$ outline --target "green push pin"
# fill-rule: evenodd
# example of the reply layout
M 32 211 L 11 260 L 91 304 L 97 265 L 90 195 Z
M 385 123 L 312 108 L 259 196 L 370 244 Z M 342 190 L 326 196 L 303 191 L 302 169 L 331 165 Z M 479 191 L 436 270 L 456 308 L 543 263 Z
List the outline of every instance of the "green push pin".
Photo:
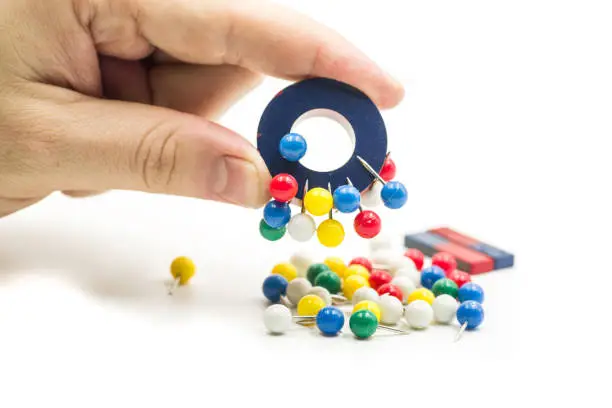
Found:
M 286 228 L 285 226 L 278 228 L 272 228 L 262 219 L 260 222 L 259 229 L 261 236 L 270 241 L 276 241 L 280 239 L 284 236 L 286 232 Z
M 341 289 L 341 280 L 337 274 L 330 270 L 321 272 L 317 275 L 314 281 L 314 285 L 322 287 L 328 290 L 332 294 L 337 294 Z
M 432 288 L 433 294 L 437 297 L 443 294 L 449 295 L 456 299 L 458 298 L 458 288 L 457 284 L 453 281 L 447 278 L 443 278 L 435 282 Z
M 308 281 L 313 285 L 315 285 L 315 281 L 319 274 L 320 274 L 327 271 L 331 271 L 329 267 L 325 264 L 321 263 L 316 263 L 311 265 L 310 265 L 307 271 L 306 276 Z
M 378 327 L 378 321 L 376 317 L 372 312 L 368 310 L 362 309 L 352 314 L 349 321 L 349 325 L 351 330 L 356 337 L 360 339 L 365 339 L 371 337 L 376 331 Z

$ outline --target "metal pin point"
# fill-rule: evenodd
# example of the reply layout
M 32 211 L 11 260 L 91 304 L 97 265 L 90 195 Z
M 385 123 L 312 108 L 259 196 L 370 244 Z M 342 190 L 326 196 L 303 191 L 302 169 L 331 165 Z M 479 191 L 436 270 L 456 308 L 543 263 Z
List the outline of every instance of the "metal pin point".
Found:
M 350 186 L 353 186 L 353 184 L 350 179 L 351 178 L 347 177 L 347 181 Z M 361 204 L 360 203 L 359 208 L 358 206 L 360 212 L 364 212 L 363 211 Z
M 334 208 L 332 204 L 332 209 L 330 209 L 329 214 L 329 219 L 333 219 L 333 212 Z M 332 187 L 331 189 L 331 184 L 332 183 L 328 182 L 328 189 L 331 195 L 332 194 L 333 196 Z
M 308 190 L 308 179 L 306 179 L 304 185 L 303 193 L 303 197 L 301 201 L 301 213 L 305 213 L 306 212 L 304 200 L 305 198 L 305 196 Z
M 180 276 L 176 278 L 172 281 L 172 282 L 168 289 L 168 295 L 172 296 L 173 295 L 175 290 L 180 286 Z
M 359 156 L 356 156 L 356 157 L 368 172 L 379 181 L 384 185 L 387 183 L 385 181 L 364 159 Z
M 461 337 L 464 331 L 466 330 L 467 326 L 467 322 L 465 322 L 461 327 L 456 336 L 455 337 L 454 342 L 457 342 Z

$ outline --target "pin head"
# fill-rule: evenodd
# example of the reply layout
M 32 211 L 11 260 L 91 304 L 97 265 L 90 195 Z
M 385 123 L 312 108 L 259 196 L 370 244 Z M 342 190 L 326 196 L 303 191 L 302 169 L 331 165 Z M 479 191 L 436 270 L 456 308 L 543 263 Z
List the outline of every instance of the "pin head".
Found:
M 302 277 L 298 277 L 289 282 L 286 292 L 287 297 L 293 305 L 297 305 L 300 299 L 309 293 L 312 288 L 311 283 L 306 279 Z
M 424 254 L 419 250 L 414 248 L 410 248 L 405 251 L 404 256 L 412 260 L 419 271 L 422 269 L 424 261 Z
M 299 242 L 306 242 L 310 240 L 313 236 L 316 229 L 316 225 L 314 219 L 308 214 L 300 213 L 293 216 L 289 222 L 290 223 L 286 226 L 290 236 L 295 240 Z
M 388 156 L 387 156 L 379 173 L 380 177 L 387 182 L 388 182 L 395 178 L 396 172 L 396 166 L 393 160 Z
M 434 317 L 437 322 L 441 324 L 449 324 L 454 318 L 459 304 L 455 298 L 451 296 L 446 294 L 441 294 L 443 295 L 437 296 L 432 305 L 434 313 Z
M 316 324 L 320 331 L 325 335 L 329 336 L 333 336 L 337 335 L 344 326 L 345 320 L 344 313 L 339 309 L 335 307 L 327 306 L 319 311 L 316 316 Z
M 446 277 L 444 271 L 440 268 L 436 266 L 429 266 L 431 267 L 424 268 L 421 272 L 421 285 L 430 290 L 437 281 Z
M 196 267 L 194 262 L 190 258 L 183 256 L 181 256 L 174 259 L 171 264 L 170 269 L 171 274 L 174 279 L 179 279 L 179 285 L 184 285 L 188 283 L 191 278 L 195 275 L 196 271 Z
M 287 262 L 283 263 L 276 264 L 273 268 L 271 273 L 273 274 L 283 276 L 289 283 L 297 277 L 297 271 L 295 267 L 290 263 Z
M 380 308 L 381 312 L 381 322 L 384 324 L 394 325 L 400 320 L 404 312 L 402 302 L 395 297 L 388 294 L 380 296 L 378 304 Z
M 407 191 L 404 185 L 397 181 L 390 181 L 383 186 L 381 193 L 381 197 L 383 202 L 386 207 L 393 209 L 398 209 L 404 206 L 407 200 Z
M 411 327 L 415 329 L 423 329 L 429 326 L 433 318 L 433 310 L 430 304 L 423 300 L 416 300 L 409 303 L 404 312 L 404 316 Z
M 306 276 L 306 272 L 308 268 L 313 262 L 313 256 L 311 252 L 305 249 L 297 251 L 290 257 L 290 262 L 296 267 L 299 276 L 304 277 Z
M 275 304 L 270 306 L 265 310 L 263 318 L 266 329 L 272 334 L 282 334 L 286 332 L 291 326 L 292 320 L 292 316 L 290 310 L 286 306 L 279 304 Z
M 348 300 L 352 300 L 355 292 L 360 288 L 365 287 L 369 287 L 368 280 L 362 276 L 356 274 L 346 277 L 345 277 L 343 289 L 343 294 Z
M 345 235 L 344 229 L 342 225 L 339 221 L 332 219 L 327 219 L 321 223 L 317 229 L 317 236 L 321 244 L 327 247 L 336 247 L 342 243 L 344 239 Z
M 433 294 L 437 297 L 443 294 L 449 295 L 454 298 L 458 298 L 458 288 L 457 284 L 453 281 L 447 278 L 444 278 L 439 280 L 433 285 L 432 290 Z
M 465 284 L 471 281 L 471 275 L 466 272 L 455 269 L 454 271 L 447 275 L 447 277 L 455 282 L 460 289 L 464 284 Z
M 282 157 L 286 160 L 292 162 L 298 161 L 303 158 L 306 153 L 307 149 L 307 143 L 304 137 L 299 134 L 295 133 L 288 133 L 282 137 L 279 143 L 279 150 Z
M 342 185 L 335 190 L 333 194 L 333 199 L 335 207 L 342 213 L 351 213 L 359 209 L 361 196 L 358 190 L 354 187 L 350 185 Z
M 479 302 L 468 300 L 460 304 L 456 312 L 456 317 L 461 326 L 462 325 L 466 324 L 466 330 L 472 330 L 480 326 L 484 318 L 484 310 L 482 306 Z
M 365 286 L 361 287 L 354 292 L 352 299 L 352 304 L 355 305 L 363 301 L 367 300 L 377 303 L 379 300 L 379 296 L 375 289 Z
M 403 303 L 407 303 L 408 298 L 412 292 L 416 289 L 416 287 L 412 279 L 408 276 L 399 275 L 393 278 L 391 282 L 392 285 L 400 289 L 403 295 Z
M 309 266 L 306 273 L 306 276 L 309 282 L 314 285 L 315 283 L 316 278 L 320 273 L 331 270 L 330 269 L 326 264 L 322 263 L 314 263 Z
M 369 280 L 370 285 L 373 289 L 377 290 L 382 285 L 390 283 L 393 279 L 392 275 L 386 271 L 382 270 L 374 269 L 370 275 Z
M 288 282 L 283 276 L 279 275 L 269 275 L 264 281 L 262 286 L 262 290 L 265 297 L 271 302 L 275 303 L 279 302 L 281 297 L 285 296 L 288 284 Z
M 379 234 L 382 226 L 380 217 L 374 212 L 369 210 L 365 210 L 356 215 L 354 222 L 354 228 L 357 234 L 363 238 L 369 239 L 373 238 Z
M 431 305 L 435 299 L 435 297 L 431 291 L 429 289 L 425 288 L 416 288 L 408 297 L 407 303 L 409 304 L 413 302 L 418 300 L 422 300 L 430 304 Z
M 280 239 L 285 235 L 286 231 L 286 227 L 282 226 L 279 228 L 274 228 L 270 226 L 266 223 L 264 219 L 261 219 L 259 226 L 259 231 L 261 236 L 266 239 L 270 241 L 276 241 Z
M 457 262 L 454 256 L 448 253 L 444 252 L 440 252 L 435 254 L 434 254 L 431 261 L 432 265 L 437 266 L 444 270 L 447 275 L 456 270 L 457 266 Z
M 479 303 L 483 303 L 484 299 L 484 292 L 481 286 L 472 282 L 470 282 L 465 284 L 459 288 L 458 297 L 460 302 L 470 301 L 474 301 Z
M 310 294 L 303 297 L 298 303 L 297 307 L 297 311 L 298 315 L 303 316 L 316 316 L 318 312 L 326 306 L 325 301 L 318 296 Z
M 371 262 L 368 258 L 362 257 L 357 257 L 353 259 L 349 262 L 349 266 L 352 265 L 356 264 L 364 266 L 367 270 L 368 272 L 372 272 L 373 267 Z
M 333 206 L 333 199 L 331 193 L 326 189 L 320 187 L 316 187 L 309 190 L 306 194 L 304 198 L 304 203 L 305 209 L 313 215 L 318 216 L 322 216 L 328 214 L 332 210 Z
M 371 187 L 362 193 L 361 202 L 362 205 L 369 208 L 373 208 L 378 207 L 382 203 L 381 194 L 383 186 L 379 181 L 374 181 Z
M 292 200 L 296 195 L 298 190 L 298 184 L 296 180 L 292 175 L 286 173 L 282 173 L 275 176 L 272 179 L 269 185 L 269 191 L 272 197 L 276 200 L 280 202 L 288 202 Z
M 268 202 L 264 208 L 264 220 L 270 227 L 275 228 L 280 228 L 285 226 L 289 221 L 291 217 L 291 211 L 289 206 L 287 203 L 274 200 Z
M 334 272 L 330 270 L 319 273 L 315 279 L 315 285 L 320 286 L 325 288 L 332 294 L 337 294 L 341 289 L 341 280 L 339 276 Z
M 379 322 L 381 318 L 381 310 L 378 304 L 375 302 L 369 300 L 365 300 L 356 304 L 353 308 L 352 313 L 354 313 L 360 310 L 368 310 L 372 312 L 376 317 L 376 318 Z
M 378 320 L 376 316 L 371 311 L 363 309 L 365 310 L 359 310 L 351 315 L 349 322 L 349 326 L 351 330 L 356 337 L 361 339 L 365 339 L 371 337 L 375 333 L 378 326 Z
M 344 271 L 346 270 L 347 266 L 341 258 L 337 257 L 327 257 L 324 261 L 325 264 L 342 279 L 344 276 Z
M 309 291 L 307 295 L 314 295 L 320 298 L 324 301 L 325 306 L 329 306 L 332 305 L 333 301 L 330 293 L 326 288 L 319 286 L 313 286 Z
M 359 264 L 353 264 L 348 267 L 345 271 L 345 279 L 353 275 L 358 275 L 363 277 L 368 281 L 368 285 L 369 287 L 369 282 L 370 274 L 367 269 L 363 266 Z
M 392 284 L 388 283 L 386 283 L 379 287 L 377 291 L 379 294 L 381 296 L 385 294 L 389 294 L 391 296 L 395 297 L 401 302 L 403 302 L 404 296 L 402 292 L 399 288 Z

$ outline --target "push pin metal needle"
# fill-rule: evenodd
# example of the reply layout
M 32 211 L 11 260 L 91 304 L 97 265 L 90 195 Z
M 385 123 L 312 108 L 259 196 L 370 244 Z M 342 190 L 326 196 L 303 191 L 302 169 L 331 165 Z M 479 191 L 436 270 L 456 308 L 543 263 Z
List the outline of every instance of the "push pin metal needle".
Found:
M 193 261 L 187 257 L 182 256 L 174 259 L 171 265 L 170 270 L 171 274 L 174 278 L 168 290 L 168 295 L 173 295 L 175 290 L 180 286 L 186 285 L 196 273 L 196 267 Z
M 392 181 L 386 182 L 379 173 L 374 170 L 371 165 L 367 163 L 364 159 L 359 156 L 356 156 L 357 158 L 367 171 L 378 181 L 383 185 L 380 196 L 385 206 L 392 209 L 399 209 L 407 202 L 407 191 L 404 185 L 397 181 Z

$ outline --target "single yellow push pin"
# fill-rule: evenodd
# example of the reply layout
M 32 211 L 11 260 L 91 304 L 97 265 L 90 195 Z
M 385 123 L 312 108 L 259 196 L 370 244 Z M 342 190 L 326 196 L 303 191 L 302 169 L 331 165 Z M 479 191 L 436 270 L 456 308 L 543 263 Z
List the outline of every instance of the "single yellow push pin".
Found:
M 321 244 L 327 247 L 336 247 L 341 244 L 344 239 L 345 235 L 344 229 L 341 223 L 333 219 L 333 214 L 331 206 L 329 209 L 329 218 L 321 223 L 317 229 L 317 236 Z M 331 191 L 331 186 L 328 182 L 329 191 Z
M 174 279 L 168 291 L 168 295 L 173 295 L 174 291 L 180 286 L 186 285 L 196 273 L 196 267 L 193 261 L 189 257 L 181 256 L 174 259 L 171 265 L 170 270 L 171 274 Z

